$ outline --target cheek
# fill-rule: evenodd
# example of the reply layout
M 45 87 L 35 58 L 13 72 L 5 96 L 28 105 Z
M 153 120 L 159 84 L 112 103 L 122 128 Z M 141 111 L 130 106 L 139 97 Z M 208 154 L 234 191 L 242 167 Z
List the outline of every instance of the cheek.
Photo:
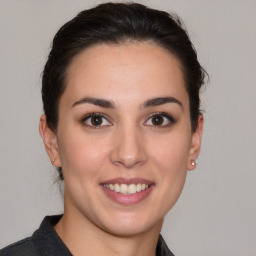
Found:
M 159 167 L 164 171 L 168 171 L 169 172 L 170 170 L 174 172 L 177 171 L 186 170 L 190 147 L 191 139 L 188 132 L 188 134 L 184 135 L 184 133 L 176 133 L 174 134 L 169 135 L 171 136 L 166 136 L 160 140 L 158 140 L 157 147 L 155 143 L 152 143 L 152 149 L 151 153 L 152 157 L 156 162 Z
M 93 175 L 105 161 L 107 157 L 108 147 L 107 148 L 108 142 L 106 138 L 99 139 L 95 139 L 93 136 L 89 136 L 80 132 L 63 132 L 59 137 L 59 149 L 61 161 L 63 172 L 68 172 L 70 176 L 70 174 L 77 176 L 83 175 L 86 172 L 89 176 L 90 172 Z M 67 134 L 71 134 L 68 137 Z
M 154 152 L 154 158 L 155 164 L 158 169 L 158 183 L 162 186 L 161 195 L 162 200 L 159 203 L 162 205 L 158 208 L 162 208 L 165 213 L 170 210 L 175 203 L 179 197 L 182 191 L 185 181 L 187 173 L 187 163 L 189 155 L 190 143 L 190 137 L 189 133 L 185 135 L 180 133 L 175 133 L 164 140 L 159 142 L 157 147 L 155 147 Z

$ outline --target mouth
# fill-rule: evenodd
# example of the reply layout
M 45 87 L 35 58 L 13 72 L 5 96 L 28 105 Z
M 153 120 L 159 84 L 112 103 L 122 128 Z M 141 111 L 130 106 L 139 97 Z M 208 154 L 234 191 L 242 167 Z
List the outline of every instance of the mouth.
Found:
M 121 183 L 122 184 L 115 183 L 111 183 L 109 184 L 102 184 L 104 187 L 112 191 L 114 191 L 121 194 L 128 195 L 135 194 L 145 190 L 149 188 L 150 185 L 149 185 L 145 183 L 136 183 L 138 184 L 133 183 L 128 185 L 129 184 Z
M 108 197 L 116 202 L 120 204 L 129 205 L 135 204 L 140 202 L 147 198 L 151 193 L 155 184 L 154 182 L 140 178 L 124 179 L 126 178 L 118 178 L 114 179 L 102 182 L 100 185 L 103 189 Z

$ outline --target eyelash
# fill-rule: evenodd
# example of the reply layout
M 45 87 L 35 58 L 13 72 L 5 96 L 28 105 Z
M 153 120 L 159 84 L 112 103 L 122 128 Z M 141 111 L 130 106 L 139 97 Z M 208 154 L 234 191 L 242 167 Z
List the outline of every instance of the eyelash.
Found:
M 148 122 L 150 119 L 152 122 L 152 118 L 156 117 L 160 116 L 158 117 L 164 117 L 162 118 L 167 119 L 167 121 L 168 123 L 163 125 L 150 125 L 148 126 L 153 126 L 155 128 L 162 128 L 169 127 L 171 125 L 176 123 L 176 119 L 171 115 L 164 112 L 159 112 L 152 114 L 147 120 L 144 124 Z M 164 121 L 165 122 L 166 122 L 166 120 Z
M 164 128 L 176 123 L 176 119 L 171 116 L 171 115 L 164 112 L 158 112 L 151 115 L 144 124 L 147 126 L 151 126 L 155 128 Z M 81 119 L 82 124 L 90 128 L 94 129 L 98 129 L 105 126 L 111 126 L 112 124 L 112 123 L 108 121 L 104 114 L 100 113 L 89 113 L 91 114 L 87 114 L 84 118 L 83 116 L 82 121 Z M 102 125 L 102 123 L 98 124 L 100 125 L 95 125 L 86 123 L 88 120 L 93 117 L 98 117 L 103 119 L 109 123 L 109 124 Z M 163 117 L 163 122 L 166 122 L 166 118 L 168 123 L 163 125 L 162 124 L 158 125 L 151 124 L 149 125 L 146 124 L 150 119 L 152 123 L 152 118 L 154 118 L 155 117 Z M 103 121 L 102 121 L 103 123 L 105 122 Z M 92 122 L 91 120 L 90 122 Z
M 84 117 L 83 117 L 81 121 L 83 125 L 84 125 L 90 128 L 94 129 L 98 129 L 102 127 L 101 123 L 100 125 L 87 124 L 86 121 L 88 121 L 90 118 L 95 117 L 101 118 L 107 121 L 110 124 L 104 125 L 102 126 L 110 126 L 112 125 L 105 116 L 104 114 L 100 113 L 92 113 L 88 114 Z

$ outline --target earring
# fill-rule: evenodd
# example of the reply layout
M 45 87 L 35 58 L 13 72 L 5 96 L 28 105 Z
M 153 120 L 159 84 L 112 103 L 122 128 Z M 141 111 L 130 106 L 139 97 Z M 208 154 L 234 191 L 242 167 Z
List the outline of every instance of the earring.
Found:
M 191 161 L 191 165 L 196 168 L 196 162 L 193 158 Z
M 52 163 L 56 162 L 55 161 L 55 159 L 52 159 Z

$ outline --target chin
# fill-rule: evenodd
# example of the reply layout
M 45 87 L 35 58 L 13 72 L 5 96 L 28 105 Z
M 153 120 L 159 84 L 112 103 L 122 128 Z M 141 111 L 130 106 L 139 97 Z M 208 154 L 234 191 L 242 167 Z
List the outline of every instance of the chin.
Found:
M 144 215 L 142 219 L 138 216 L 132 216 L 127 215 L 117 218 L 113 218 L 110 225 L 105 224 L 103 229 L 107 232 L 116 236 L 125 237 L 134 236 L 142 234 L 150 231 L 156 229 L 160 231 L 163 222 L 163 218 L 159 220 L 155 221 L 151 219 L 152 220 L 147 220 Z
M 115 226 L 108 229 L 105 230 L 105 231 L 115 236 L 124 237 L 130 237 L 139 235 L 145 233 L 151 229 L 151 228 L 146 227 L 130 226 L 129 227 L 123 226 Z

